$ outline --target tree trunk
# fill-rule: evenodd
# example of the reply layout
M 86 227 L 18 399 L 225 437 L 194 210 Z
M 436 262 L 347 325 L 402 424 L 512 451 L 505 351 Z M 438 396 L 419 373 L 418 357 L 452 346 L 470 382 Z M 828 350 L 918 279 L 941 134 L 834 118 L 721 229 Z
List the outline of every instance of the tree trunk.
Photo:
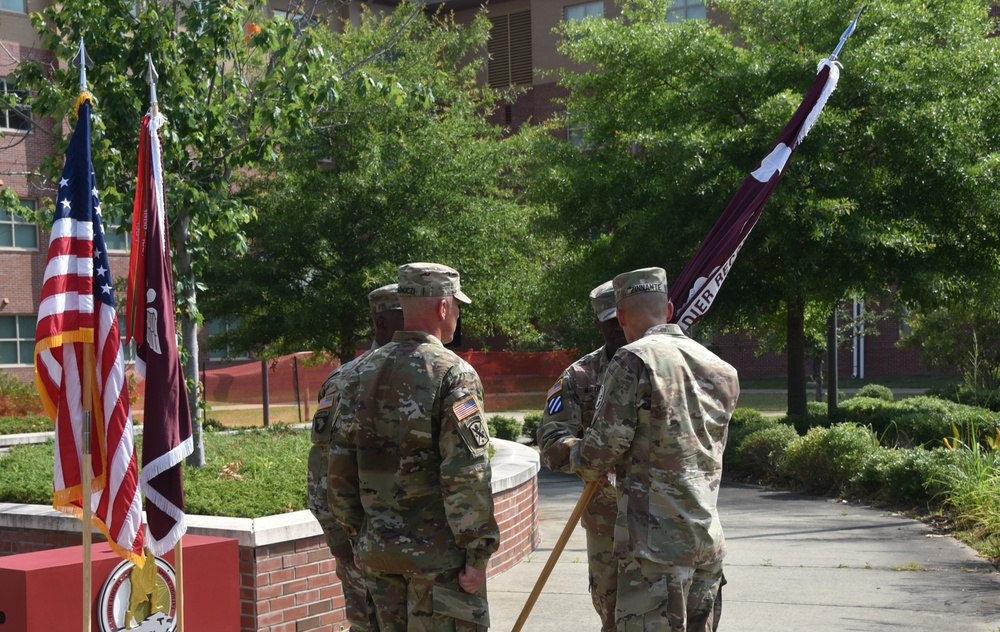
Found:
M 787 392 L 788 415 L 807 415 L 807 386 L 805 368 L 804 302 L 800 297 L 786 303 L 787 317 L 787 338 L 786 343 L 788 362 Z
M 827 351 L 829 370 L 828 411 L 828 415 L 831 419 L 835 418 L 838 410 L 838 397 L 839 381 L 838 358 L 837 353 L 838 347 L 837 316 L 836 305 L 829 319 L 828 339 L 827 343 L 828 347 Z
M 198 326 L 195 309 L 197 300 L 195 282 L 192 266 L 192 257 L 189 250 L 190 218 L 186 208 L 182 208 L 179 213 L 175 236 L 177 271 L 182 281 L 178 303 L 183 306 L 180 313 L 182 346 L 185 351 L 184 372 L 188 380 L 188 394 L 192 425 L 193 452 L 186 460 L 187 464 L 193 467 L 203 467 L 205 463 L 202 422 L 199 414 L 200 404 L 200 383 L 198 379 L 199 356 L 198 339 Z

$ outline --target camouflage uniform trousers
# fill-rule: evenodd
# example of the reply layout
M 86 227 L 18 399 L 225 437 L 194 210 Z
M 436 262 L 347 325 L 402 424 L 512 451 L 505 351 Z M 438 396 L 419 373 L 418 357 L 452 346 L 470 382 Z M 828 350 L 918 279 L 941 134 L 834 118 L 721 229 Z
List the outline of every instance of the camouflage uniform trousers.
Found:
M 376 613 L 381 632 L 484 632 L 488 630 L 489 624 L 485 582 L 476 594 L 464 593 L 458 583 L 459 569 L 455 568 L 438 573 L 401 575 L 368 568 L 365 573 L 369 591 L 376 606 Z M 477 623 L 465 619 L 477 619 Z
M 336 566 L 336 573 L 341 582 L 342 589 L 345 599 L 346 613 L 352 632 L 379 632 L 379 627 L 376 620 L 374 604 L 370 597 L 363 573 L 354 564 L 353 556 L 349 557 L 335 556 Z
M 629 559 L 621 561 L 619 579 L 618 612 L 618 632 L 713 632 L 715 603 L 722 579 L 722 563 L 695 568 L 659 564 L 643 559 Z
M 612 535 L 600 535 L 587 530 L 588 573 L 589 581 L 589 589 L 594 607 L 601 619 L 601 632 L 616 632 L 616 599 L 618 587 L 618 559 L 614 556 L 613 549 L 614 544 Z

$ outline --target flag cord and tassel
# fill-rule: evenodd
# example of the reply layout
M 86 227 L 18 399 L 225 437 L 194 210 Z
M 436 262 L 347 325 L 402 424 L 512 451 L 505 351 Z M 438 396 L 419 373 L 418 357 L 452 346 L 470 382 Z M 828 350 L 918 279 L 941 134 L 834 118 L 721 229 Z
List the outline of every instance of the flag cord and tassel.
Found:
M 563 530 L 537 580 L 511 632 L 520 632 L 556 563 L 584 511 L 600 484 L 600 480 L 596 480 L 587 483 Z

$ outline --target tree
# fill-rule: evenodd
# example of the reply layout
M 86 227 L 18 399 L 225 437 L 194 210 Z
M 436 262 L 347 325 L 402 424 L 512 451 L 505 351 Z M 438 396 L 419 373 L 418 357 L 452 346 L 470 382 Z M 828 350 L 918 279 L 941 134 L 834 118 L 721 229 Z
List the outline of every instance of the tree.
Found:
M 986 37 L 993 27 L 983 2 L 955 0 L 933 3 L 887 0 L 868 4 L 857 30 L 840 55 L 845 67 L 838 88 L 792 162 L 735 265 L 705 324 L 710 328 L 747 330 L 762 338 L 783 338 L 789 358 L 789 412 L 805 412 L 805 314 L 827 314 L 851 292 L 883 297 L 893 287 L 898 301 L 913 304 L 936 304 L 942 297 L 959 294 L 997 267 L 999 203 L 995 182 L 999 146 L 997 42 Z M 626 269 L 657 264 L 677 274 L 747 174 L 757 165 L 813 80 L 816 63 L 830 54 L 857 7 L 841 0 L 722 0 L 717 5 L 731 20 L 722 26 L 699 21 L 665 23 L 660 2 L 626 1 L 622 18 L 565 25 L 563 48 L 571 60 L 589 65 L 591 72 L 563 72 L 561 82 L 572 91 L 567 103 L 572 124 L 585 130 L 587 149 L 581 152 L 546 140 L 540 162 L 553 164 L 533 185 L 535 194 L 558 202 L 561 226 L 573 218 L 582 245 L 570 266 L 554 272 L 562 282 L 548 282 L 578 295 L 589 284 Z
M 74 58 L 82 35 L 95 66 L 88 72 L 89 87 L 97 101 L 93 123 L 93 154 L 106 219 L 127 226 L 134 187 L 139 124 L 147 108 L 146 55 L 151 54 L 159 75 L 159 107 L 169 122 L 164 131 L 163 154 L 167 203 L 176 254 L 174 265 L 186 373 L 188 377 L 196 448 L 188 462 L 203 466 L 197 377 L 198 359 L 198 291 L 208 240 L 228 239 L 241 248 L 243 227 L 254 211 L 233 193 L 233 174 L 265 168 L 277 158 L 278 144 L 293 142 L 317 114 L 336 102 L 343 77 L 330 74 L 338 54 L 319 45 L 316 34 L 330 26 L 314 1 L 293 6 L 288 18 L 268 18 L 266 2 L 236 0 L 144 3 L 133 17 L 119 1 L 65 0 L 31 16 L 46 48 L 62 61 Z M 51 132 L 61 137 L 79 90 L 77 69 L 36 63 L 22 64 L 17 81 L 32 90 L 32 111 L 43 120 L 49 117 L 56 122 Z M 43 187 L 57 176 L 61 155 L 53 155 L 42 166 L 35 183 Z M 364 77 L 356 67 L 346 69 L 356 76 Z
M 366 295 L 371 289 L 395 281 L 398 264 L 420 260 L 444 262 L 458 269 L 474 305 L 463 311 L 463 333 L 483 342 L 500 335 L 514 342 L 532 339 L 527 291 L 537 280 L 546 249 L 531 233 L 537 209 L 520 203 L 516 187 L 525 143 L 516 138 L 503 139 L 503 130 L 486 122 L 496 96 L 475 84 L 489 25 L 482 15 L 466 28 L 455 23 L 452 16 L 424 14 L 411 19 L 401 10 L 387 16 L 365 11 L 358 26 L 347 25 L 342 33 L 327 33 L 325 47 L 345 52 L 334 72 L 357 62 L 347 51 L 366 51 L 395 35 L 398 40 L 391 53 L 367 65 L 368 78 L 353 89 L 344 89 L 336 108 L 325 111 L 297 144 L 282 147 L 280 168 L 255 174 L 239 184 L 246 203 L 259 211 L 246 228 L 248 248 L 245 254 L 224 246 L 211 258 L 206 281 L 214 290 L 205 306 L 208 316 L 237 318 L 224 343 L 270 357 L 307 348 L 337 353 L 349 359 L 370 328 Z M 435 97 L 433 104 L 412 100 L 410 107 L 388 107 L 377 84 L 419 86 Z

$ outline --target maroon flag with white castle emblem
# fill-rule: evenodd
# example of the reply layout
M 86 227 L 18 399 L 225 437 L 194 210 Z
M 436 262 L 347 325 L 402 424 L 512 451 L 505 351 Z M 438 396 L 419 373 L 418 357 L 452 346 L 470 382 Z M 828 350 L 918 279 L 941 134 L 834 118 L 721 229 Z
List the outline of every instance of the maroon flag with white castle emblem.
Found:
M 132 244 L 128 290 L 128 337 L 136 339 L 137 371 L 146 379 L 143 433 L 141 487 L 146 499 L 147 522 L 150 535 L 149 549 L 159 557 L 172 549 L 186 531 L 182 469 L 184 459 L 193 451 L 192 428 L 185 380 L 177 348 L 177 341 L 172 269 L 164 200 L 159 128 L 164 122 L 163 116 L 147 116 L 143 120 L 140 136 L 139 164 L 133 217 Z
M 701 319 L 714 301 L 744 242 L 758 220 L 763 208 L 783 174 L 793 154 L 818 117 L 839 79 L 839 65 L 832 56 L 820 62 L 816 80 L 768 154 L 746 179 L 715 225 L 674 282 L 670 286 L 670 298 L 676 308 L 672 320 L 686 330 Z

